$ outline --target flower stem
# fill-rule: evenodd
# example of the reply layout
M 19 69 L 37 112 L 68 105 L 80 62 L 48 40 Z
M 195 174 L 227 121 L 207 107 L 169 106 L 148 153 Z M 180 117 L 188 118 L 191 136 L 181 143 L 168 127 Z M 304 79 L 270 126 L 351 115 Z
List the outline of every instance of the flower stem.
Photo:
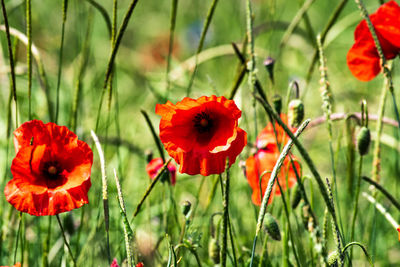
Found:
M 367 177 L 363 176 L 361 178 L 365 181 L 369 183 L 384 194 L 399 211 L 400 211 L 400 203 L 384 188 L 379 184 Z
M 32 40 L 31 36 L 32 32 L 31 15 L 31 0 L 26 0 L 26 33 L 28 41 L 27 48 L 27 57 L 26 59 L 28 68 L 27 72 L 28 80 L 28 119 L 31 120 L 32 118 L 32 113 L 31 109 L 32 105 L 31 93 L 32 85 L 32 51 L 31 53 L 32 47 Z
M 155 143 L 159 152 L 161 159 L 162 157 L 163 162 L 165 162 L 164 150 L 163 150 L 161 142 L 157 134 L 156 133 L 154 128 L 146 111 L 145 110 L 141 110 L 142 115 L 143 115 L 150 130 L 153 137 Z
M 174 43 L 174 36 L 176 23 L 178 0 L 172 0 L 171 13 L 170 24 L 169 43 L 167 60 L 166 75 L 166 94 L 165 98 L 169 98 L 168 97 L 170 86 L 170 79 L 169 74 L 171 66 L 171 59 L 173 51 Z
M 163 174 L 167 169 L 168 164 L 169 164 L 172 159 L 169 159 L 158 172 L 152 182 L 146 190 L 142 198 L 136 208 L 132 219 L 137 216 L 138 212 L 139 214 L 140 209 L 143 204 L 145 200 L 151 192 L 157 182 L 159 181 Z
M 56 108 L 55 119 L 55 123 L 57 123 L 58 119 L 59 110 L 60 90 L 61 78 L 63 59 L 63 50 L 64 44 L 65 28 L 67 15 L 68 5 L 68 0 L 63 0 L 62 5 L 62 21 L 61 36 L 60 45 L 58 67 L 57 83 L 56 92 Z
M 256 232 L 253 244 L 250 266 L 251 267 L 253 266 L 254 257 L 256 245 L 257 238 L 262 228 L 264 218 L 268 204 L 268 202 L 272 192 L 273 186 L 278 175 L 280 169 L 294 142 L 298 142 L 297 137 L 301 134 L 311 120 L 305 120 L 299 128 L 294 135 L 289 131 L 291 134 L 291 139 L 287 143 L 283 149 L 274 167 L 272 172 L 261 204 L 261 208 L 258 216 Z M 279 116 L 274 113 L 270 106 L 272 114 L 277 121 L 280 120 L 280 124 L 282 124 L 286 127 L 280 119 Z M 258 101 L 261 98 L 256 97 Z M 265 102 L 260 102 L 264 105 L 265 105 Z
M 226 267 L 227 245 L 227 233 L 228 227 L 229 205 L 229 187 L 230 183 L 229 170 L 229 159 L 227 162 L 226 170 L 226 174 L 224 178 L 223 179 L 221 174 L 220 179 L 222 187 L 223 208 L 222 227 L 222 235 L 221 254 L 221 265 L 222 267 Z
M 195 57 L 195 64 L 194 69 L 191 76 L 188 87 L 187 88 L 186 96 L 190 96 L 191 88 L 193 84 L 197 71 L 198 63 L 198 54 L 202 51 L 206 35 L 207 32 L 211 22 L 215 10 L 218 2 L 218 0 L 213 0 L 207 14 L 206 19 L 203 26 L 198 46 Z
M 354 207 L 353 214 L 351 229 L 350 236 L 350 240 L 353 241 L 354 239 L 354 235 L 355 225 L 358 209 L 359 196 L 361 181 L 362 170 L 363 156 L 360 156 L 359 163 L 358 174 L 358 178 L 356 188 L 354 203 Z M 351 261 L 353 255 L 351 251 L 350 256 Z
M 72 253 L 72 251 L 67 240 L 64 229 L 61 222 L 58 214 L 56 214 L 56 216 L 61 232 L 63 237 L 64 243 L 67 247 L 69 254 L 73 262 L 73 265 L 76 266 L 76 261 Z

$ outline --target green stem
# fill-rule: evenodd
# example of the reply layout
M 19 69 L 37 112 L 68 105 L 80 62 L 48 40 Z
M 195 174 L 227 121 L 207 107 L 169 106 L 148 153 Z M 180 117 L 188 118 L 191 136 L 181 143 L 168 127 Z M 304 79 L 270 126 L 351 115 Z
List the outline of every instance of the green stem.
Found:
M 400 203 L 384 188 L 379 184 L 367 177 L 363 176 L 361 178 L 372 185 L 377 189 L 383 193 L 391 202 L 400 212 Z
M 351 227 L 350 240 L 353 241 L 354 239 L 354 235 L 355 225 L 358 209 L 359 195 L 361 183 L 362 170 L 363 156 L 360 156 L 359 162 L 358 175 L 357 185 L 356 190 L 354 202 L 354 206 L 352 222 Z M 353 255 L 351 251 L 350 256 L 351 261 Z
M 251 259 L 250 266 L 251 267 L 253 266 L 254 255 L 256 246 L 256 241 L 259 234 L 262 228 L 264 218 L 270 197 L 272 192 L 273 186 L 276 180 L 281 167 L 294 142 L 299 149 L 297 137 L 301 134 L 311 120 L 305 120 L 293 136 L 293 134 L 290 131 L 285 124 L 281 121 L 279 116 L 275 114 L 271 107 L 266 105 L 264 101 L 260 104 L 267 106 L 269 111 L 281 126 L 285 126 L 290 133 L 291 140 L 289 140 L 283 149 L 274 167 L 269 180 L 264 196 L 262 200 L 261 206 L 258 217 L 257 224 L 256 232 L 254 240 Z M 258 100 L 261 98 L 257 97 L 255 98 Z
M 17 97 L 16 86 L 15 73 L 14 58 L 12 48 L 10 30 L 7 13 L 4 0 L 1 0 L 2 11 L 6 30 L 7 46 L 10 66 L 11 80 L 11 85 L 13 94 L 13 98 L 15 103 L 15 119 L 16 127 L 18 127 L 18 110 Z
M 157 182 L 159 181 L 163 174 L 167 169 L 168 164 L 169 164 L 172 159 L 169 159 L 158 172 L 154 179 L 153 178 L 152 182 L 146 190 L 144 194 L 136 208 L 132 219 L 137 216 L 138 212 L 139 214 L 140 209 L 143 204 L 145 200 L 151 192 Z
M 29 101 L 28 114 L 28 119 L 31 120 L 32 118 L 32 113 L 31 108 L 32 110 L 32 105 L 31 101 L 32 101 L 31 97 L 32 81 L 32 51 L 31 53 L 32 45 L 32 39 L 31 35 L 32 35 L 31 14 L 31 0 L 26 0 L 26 29 L 28 42 L 27 49 L 27 63 L 28 69 L 27 73 L 28 77 L 28 97 Z
M 59 108 L 60 92 L 61 76 L 62 72 L 63 56 L 64 39 L 65 33 L 65 29 L 67 14 L 68 4 L 68 0 L 63 0 L 62 7 L 62 22 L 61 37 L 60 44 L 58 72 L 57 78 L 56 97 L 56 109 L 55 118 L 55 122 L 56 124 L 58 120 Z
M 222 187 L 223 208 L 222 227 L 222 235 L 221 254 L 221 265 L 222 267 L 226 267 L 227 245 L 227 233 L 228 227 L 229 205 L 229 187 L 230 183 L 229 170 L 229 160 L 226 162 L 228 162 L 226 168 L 226 174 L 224 178 L 222 178 L 222 175 L 219 176 Z
M 198 54 L 202 51 L 206 35 L 207 32 L 211 22 L 215 10 L 218 2 L 218 0 L 213 0 L 207 14 L 206 19 L 203 26 L 198 46 L 195 57 L 195 63 L 194 70 L 193 70 L 187 90 L 186 96 L 189 96 L 191 91 L 191 87 L 192 87 L 197 71 L 198 63 Z
M 98 126 L 99 126 L 100 114 L 103 100 L 107 87 L 113 69 L 115 58 L 122 40 L 122 38 L 124 34 L 129 22 L 133 12 L 139 0 L 132 0 L 132 1 L 129 6 L 127 11 L 124 16 L 122 23 L 118 30 L 118 32 L 115 39 L 114 45 L 112 48 L 107 65 L 104 82 L 103 83 L 103 88 L 97 113 L 96 123 L 96 127 L 95 128 L 97 132 Z
M 167 60 L 166 75 L 166 97 L 164 98 L 168 98 L 169 91 L 170 87 L 170 81 L 169 74 L 171 66 L 171 57 L 173 52 L 174 42 L 174 37 L 176 22 L 177 14 L 178 0 L 172 0 L 171 15 L 170 22 L 170 26 L 169 43 Z
M 368 261 L 372 267 L 373 266 L 374 266 L 372 259 L 364 245 L 360 244 L 362 243 L 356 242 L 350 242 L 352 243 L 348 243 L 343 249 L 342 253 L 344 254 L 346 250 L 352 246 L 354 246 L 355 245 L 360 247 L 363 251 L 368 260 Z
M 68 250 L 70 256 L 73 262 L 74 267 L 76 266 L 76 261 L 72 253 L 72 251 L 66 237 L 64 229 L 61 222 L 58 214 L 56 214 L 56 217 L 61 231 L 64 242 L 64 243 L 66 246 Z
M 141 111 L 142 115 L 143 115 L 150 130 L 153 137 L 155 143 L 160 154 L 161 159 L 162 157 L 163 162 L 165 162 L 164 150 L 163 150 L 161 142 L 156 133 L 154 128 L 146 111 L 142 110 Z

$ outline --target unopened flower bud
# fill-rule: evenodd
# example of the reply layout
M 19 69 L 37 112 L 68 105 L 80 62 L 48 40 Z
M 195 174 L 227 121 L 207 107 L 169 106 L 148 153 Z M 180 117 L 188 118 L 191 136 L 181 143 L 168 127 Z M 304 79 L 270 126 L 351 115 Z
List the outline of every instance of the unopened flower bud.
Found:
M 274 68 L 275 60 L 273 58 L 269 57 L 264 61 L 264 65 L 269 75 L 269 77 L 272 83 L 274 83 Z
M 328 266 L 332 267 L 337 266 L 338 266 L 338 260 L 340 256 L 340 254 L 336 250 L 332 252 L 328 255 L 328 257 L 327 262 L 328 260 Z
M 277 113 L 280 114 L 282 109 L 282 99 L 280 95 L 276 94 L 275 94 L 272 99 L 274 108 Z
M 293 188 L 292 190 L 291 199 L 291 205 L 293 209 L 296 209 L 301 200 L 301 191 L 297 183 L 296 183 Z
M 371 137 L 369 129 L 367 127 L 363 126 L 360 130 L 357 136 L 357 147 L 360 155 L 362 156 L 367 154 L 369 149 L 369 146 L 371 141 Z
M 281 240 L 281 236 L 279 226 L 277 222 L 273 216 L 269 213 L 266 213 L 265 218 L 265 227 L 267 232 L 273 240 L 279 241 Z
M 149 163 L 153 158 L 153 151 L 150 149 L 146 149 L 144 152 L 146 159 L 147 163 Z
M 218 242 L 215 238 L 211 238 L 209 244 L 208 248 L 209 256 L 214 263 L 216 264 L 220 263 L 220 247 Z
M 304 116 L 304 107 L 303 102 L 299 99 L 295 99 L 291 101 L 290 101 L 288 109 L 288 117 L 289 125 L 292 127 L 298 127 L 303 120 Z
M 191 204 L 190 202 L 186 200 L 181 206 L 181 211 L 184 216 L 187 216 L 189 213 L 191 208 Z

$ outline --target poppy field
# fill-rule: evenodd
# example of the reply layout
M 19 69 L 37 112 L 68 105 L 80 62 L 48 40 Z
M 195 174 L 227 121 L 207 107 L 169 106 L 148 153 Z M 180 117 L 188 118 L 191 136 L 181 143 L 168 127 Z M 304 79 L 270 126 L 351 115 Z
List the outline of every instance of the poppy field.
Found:
M 1 0 L 0 27 L 0 189 L 0 266 L 134 266 L 138 267 L 169 266 L 248 266 L 253 267 L 288 266 L 400 266 L 400 131 L 399 97 L 400 83 L 400 2 L 396 0 L 317 0 L 145 1 L 65 0 L 59 1 Z

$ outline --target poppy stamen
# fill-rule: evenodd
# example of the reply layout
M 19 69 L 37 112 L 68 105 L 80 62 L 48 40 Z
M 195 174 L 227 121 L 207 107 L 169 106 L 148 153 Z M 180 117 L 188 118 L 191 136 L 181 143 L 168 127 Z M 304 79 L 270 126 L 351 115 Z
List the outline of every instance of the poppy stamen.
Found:
M 48 169 L 48 173 L 51 175 L 56 175 L 57 173 L 57 168 L 54 166 L 50 166 Z
M 213 125 L 213 121 L 207 113 L 203 111 L 204 112 L 199 113 L 195 116 L 193 120 L 195 128 L 197 129 L 199 133 L 209 132 L 211 129 Z

